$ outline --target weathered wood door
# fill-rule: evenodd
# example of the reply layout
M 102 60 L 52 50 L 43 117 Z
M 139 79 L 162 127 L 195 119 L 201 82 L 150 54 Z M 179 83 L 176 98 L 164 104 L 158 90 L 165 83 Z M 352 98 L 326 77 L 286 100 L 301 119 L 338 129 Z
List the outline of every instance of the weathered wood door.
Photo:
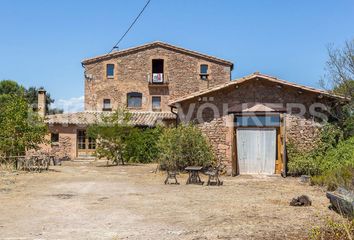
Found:
M 78 130 L 77 133 L 77 157 L 92 157 L 96 147 L 96 143 L 95 139 L 88 137 L 85 130 Z
M 276 149 L 276 129 L 272 128 L 237 128 L 237 149 L 239 173 L 242 174 L 275 174 Z

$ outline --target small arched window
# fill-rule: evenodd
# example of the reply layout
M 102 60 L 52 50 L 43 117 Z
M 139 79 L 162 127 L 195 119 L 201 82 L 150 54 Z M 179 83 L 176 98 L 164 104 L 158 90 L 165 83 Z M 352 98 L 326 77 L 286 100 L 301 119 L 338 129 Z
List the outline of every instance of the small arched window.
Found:
M 142 93 L 138 92 L 131 92 L 127 93 L 127 107 L 130 108 L 138 108 L 142 107 Z

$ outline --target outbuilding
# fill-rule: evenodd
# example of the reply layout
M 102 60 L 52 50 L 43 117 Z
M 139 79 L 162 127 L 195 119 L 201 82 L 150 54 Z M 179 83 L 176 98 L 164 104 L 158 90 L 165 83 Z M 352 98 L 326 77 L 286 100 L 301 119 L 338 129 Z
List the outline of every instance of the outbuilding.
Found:
M 171 110 L 178 115 L 178 122 L 191 123 L 196 123 L 209 139 L 219 160 L 228 166 L 229 173 L 233 175 L 244 174 L 286 174 L 287 145 L 292 143 L 300 150 L 307 151 L 313 148 L 317 143 L 321 127 L 331 116 L 332 111 L 345 102 L 345 98 L 330 93 L 325 91 L 292 83 L 266 75 L 257 72 L 245 77 L 177 99 L 170 103 Z

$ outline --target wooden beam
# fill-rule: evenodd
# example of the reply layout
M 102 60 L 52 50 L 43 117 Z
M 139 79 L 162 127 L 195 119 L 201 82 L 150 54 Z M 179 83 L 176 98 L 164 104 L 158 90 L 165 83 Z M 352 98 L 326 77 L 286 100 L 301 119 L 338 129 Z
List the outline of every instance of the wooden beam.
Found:
M 233 127 L 232 135 L 232 176 L 236 176 L 238 174 L 237 163 L 237 142 L 236 127 Z

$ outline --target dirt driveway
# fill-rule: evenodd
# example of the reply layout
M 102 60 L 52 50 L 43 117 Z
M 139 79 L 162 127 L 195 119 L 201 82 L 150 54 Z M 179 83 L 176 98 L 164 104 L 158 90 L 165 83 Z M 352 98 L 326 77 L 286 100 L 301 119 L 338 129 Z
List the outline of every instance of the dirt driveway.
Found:
M 224 177 L 224 186 L 209 186 L 185 185 L 186 175 L 180 176 L 181 185 L 163 185 L 164 173 L 152 173 L 156 165 L 121 166 L 115 167 L 98 167 L 99 163 L 78 163 L 66 162 L 62 167 L 53 167 L 54 171 L 37 174 L 22 174 L 17 176 L 14 182 L 8 181 L 0 187 L 0 239 L 155 239 L 300 239 L 306 237 L 309 229 L 319 224 L 328 216 L 337 216 L 327 208 L 328 200 L 320 189 L 301 184 L 294 178 L 244 176 L 234 177 Z M 302 194 L 308 194 L 313 201 L 313 206 L 300 208 L 291 207 L 287 204 L 291 198 Z

